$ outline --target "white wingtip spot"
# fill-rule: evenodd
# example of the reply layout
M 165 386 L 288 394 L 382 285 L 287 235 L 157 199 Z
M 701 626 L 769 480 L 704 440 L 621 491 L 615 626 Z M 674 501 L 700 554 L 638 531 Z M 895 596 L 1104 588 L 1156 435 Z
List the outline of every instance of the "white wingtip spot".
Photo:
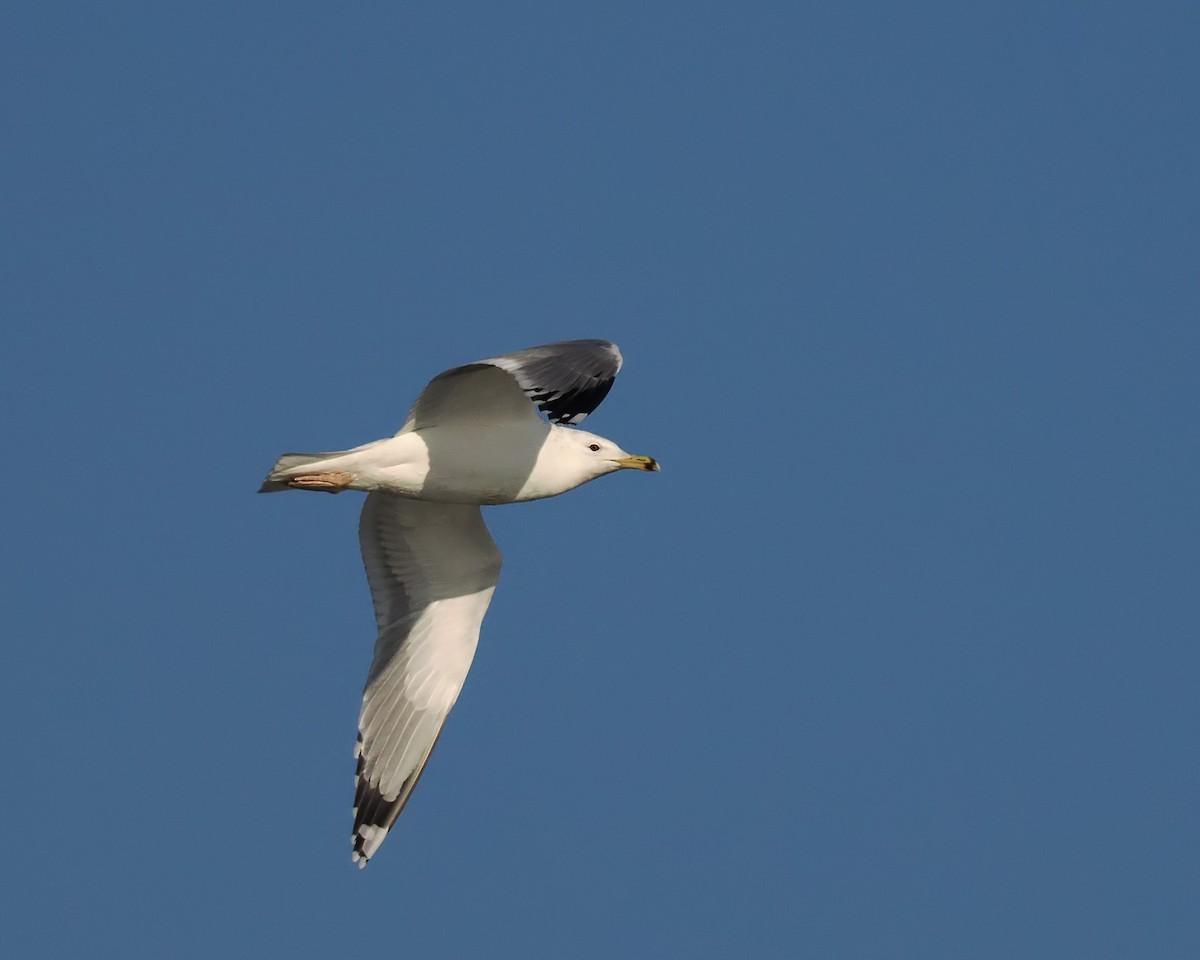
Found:
M 365 866 L 367 862 L 376 852 L 388 833 L 387 829 L 380 826 L 369 824 L 361 824 L 356 830 L 352 838 L 355 848 L 352 857 L 353 861 L 359 863 L 360 868 Z

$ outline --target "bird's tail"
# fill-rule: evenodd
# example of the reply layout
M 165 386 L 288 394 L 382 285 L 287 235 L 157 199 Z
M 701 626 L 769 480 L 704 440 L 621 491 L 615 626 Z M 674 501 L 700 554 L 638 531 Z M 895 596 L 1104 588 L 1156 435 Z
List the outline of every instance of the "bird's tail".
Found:
M 263 493 L 276 492 L 289 489 L 288 480 L 295 472 L 295 468 L 311 464 L 341 455 L 342 451 L 321 453 L 287 453 L 281 456 L 267 476 L 258 492 Z

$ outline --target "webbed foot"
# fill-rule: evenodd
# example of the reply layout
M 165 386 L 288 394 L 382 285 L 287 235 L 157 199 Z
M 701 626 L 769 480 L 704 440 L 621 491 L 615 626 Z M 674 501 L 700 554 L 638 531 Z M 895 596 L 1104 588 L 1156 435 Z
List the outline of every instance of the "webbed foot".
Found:
M 331 472 L 308 474 L 291 477 L 286 481 L 288 486 L 296 489 L 317 490 L 336 494 L 348 488 L 355 478 L 354 474 L 336 471 Z

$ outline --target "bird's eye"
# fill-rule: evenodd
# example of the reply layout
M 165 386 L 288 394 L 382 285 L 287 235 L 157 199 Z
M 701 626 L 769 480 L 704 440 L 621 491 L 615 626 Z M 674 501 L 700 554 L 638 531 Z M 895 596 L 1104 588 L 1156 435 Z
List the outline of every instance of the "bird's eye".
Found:
M 588 448 L 590 451 L 597 452 L 600 450 L 600 445 L 595 443 L 591 443 Z

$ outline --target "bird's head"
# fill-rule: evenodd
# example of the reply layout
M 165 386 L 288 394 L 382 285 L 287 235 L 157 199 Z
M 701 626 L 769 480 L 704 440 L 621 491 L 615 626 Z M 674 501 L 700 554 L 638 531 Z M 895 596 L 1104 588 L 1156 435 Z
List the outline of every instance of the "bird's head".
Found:
M 582 466 L 587 468 L 590 479 L 622 469 L 634 469 L 649 472 L 658 472 L 660 468 L 658 462 L 652 457 L 629 454 L 610 440 L 575 428 L 568 428 L 568 445 L 572 459 Z
M 651 457 L 630 454 L 610 440 L 577 428 L 553 426 L 540 456 L 535 472 L 537 478 L 538 496 L 548 496 L 566 491 L 598 477 L 624 469 L 634 469 L 649 472 L 658 472 L 659 463 Z

